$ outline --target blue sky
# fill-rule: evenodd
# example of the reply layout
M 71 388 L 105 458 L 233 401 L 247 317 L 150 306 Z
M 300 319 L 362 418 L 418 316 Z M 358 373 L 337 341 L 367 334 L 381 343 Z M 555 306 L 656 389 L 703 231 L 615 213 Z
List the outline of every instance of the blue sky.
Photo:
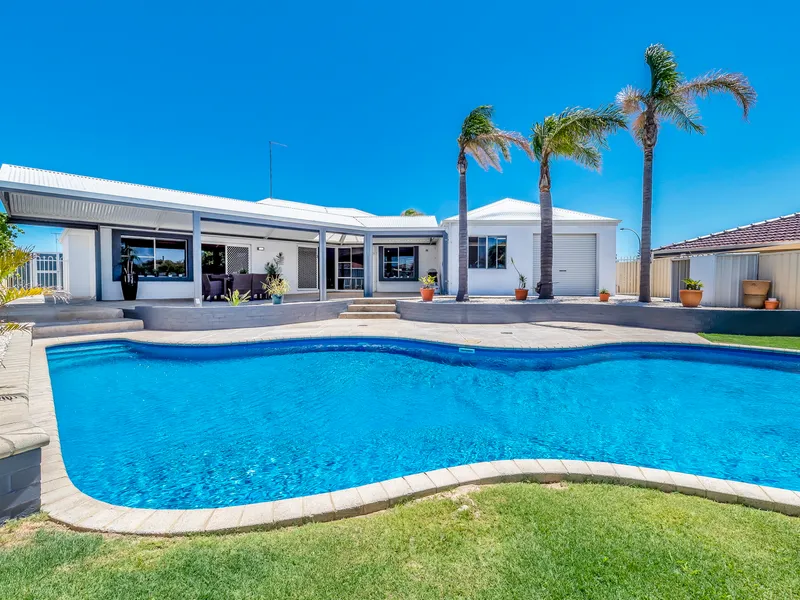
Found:
M 572 105 L 594 106 L 609 102 L 623 85 L 648 83 L 642 55 L 647 44 L 660 41 L 675 52 L 683 72 L 690 77 L 714 68 L 745 72 L 760 95 L 748 124 L 729 97 L 717 97 L 700 103 L 707 135 L 688 135 L 666 126 L 660 135 L 655 164 L 654 244 L 659 245 L 799 210 L 800 121 L 784 116 L 800 94 L 795 45 L 798 9 L 790 5 L 739 9 L 727 2 L 724 9 L 699 2 L 670 4 L 572 3 L 567 11 L 558 3 L 506 2 L 282 2 L 222 3 L 184 2 L 28 2 L 9 0 L 0 6 L 3 29 L 3 92 L 0 97 L 0 161 L 139 183 L 254 200 L 268 196 L 268 139 L 289 145 L 275 150 L 275 196 L 304 202 L 352 206 L 380 214 L 395 214 L 410 206 L 443 219 L 457 212 L 456 138 L 462 118 L 477 104 L 494 104 L 499 126 L 528 133 L 533 122 Z M 553 168 L 554 205 L 615 217 L 638 231 L 641 217 L 641 154 L 627 132 L 612 137 L 601 175 L 564 163 Z M 502 174 L 481 171 L 473 162 L 467 175 L 471 208 L 505 197 L 537 200 L 537 167 L 518 152 Z M 52 233 L 31 228 L 24 241 L 44 250 L 54 247 Z M 637 244 L 632 233 L 619 234 L 618 252 L 632 254 Z

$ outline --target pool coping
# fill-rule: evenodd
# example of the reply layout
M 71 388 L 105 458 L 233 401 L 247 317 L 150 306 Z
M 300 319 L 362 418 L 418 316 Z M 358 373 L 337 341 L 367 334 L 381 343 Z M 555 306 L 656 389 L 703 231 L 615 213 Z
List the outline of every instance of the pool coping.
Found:
M 146 330 L 135 335 L 124 334 L 83 336 L 79 339 L 57 338 L 37 340 L 31 349 L 30 378 L 30 418 L 50 433 L 50 444 L 42 449 L 42 509 L 55 521 L 77 530 L 110 533 L 163 536 L 270 529 L 312 522 L 321 522 L 374 513 L 408 500 L 429 496 L 462 486 L 524 481 L 541 483 L 572 482 L 599 482 L 643 487 L 703 497 L 720 502 L 734 503 L 800 517 L 800 493 L 790 490 L 665 470 L 603 462 L 538 458 L 489 461 L 454 466 L 326 493 L 230 507 L 198 509 L 148 509 L 124 507 L 100 501 L 78 490 L 67 474 L 62 456 L 46 353 L 46 348 L 93 341 L 159 343 L 158 335 L 148 342 Z M 280 336 L 269 339 L 241 339 L 242 344 L 270 341 L 351 337 L 400 340 L 499 349 L 524 349 L 517 346 L 493 346 L 444 342 L 421 337 L 353 335 L 340 334 L 311 336 Z M 523 348 L 527 350 L 547 350 L 649 343 L 621 341 L 555 347 Z M 743 346 L 716 344 L 698 337 L 698 343 L 654 342 L 649 344 L 739 348 Z M 209 346 L 209 342 L 172 340 L 171 344 Z M 752 348 L 756 352 L 792 353 L 778 349 Z

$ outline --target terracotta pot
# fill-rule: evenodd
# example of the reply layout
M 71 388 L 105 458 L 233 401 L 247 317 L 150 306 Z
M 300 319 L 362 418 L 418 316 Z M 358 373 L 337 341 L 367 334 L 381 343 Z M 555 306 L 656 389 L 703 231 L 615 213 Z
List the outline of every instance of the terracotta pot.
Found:
M 433 299 L 435 290 L 432 288 L 421 288 L 420 291 L 423 302 L 431 302 Z
M 703 290 L 690 290 L 680 290 L 679 293 L 681 302 L 684 307 L 696 307 L 700 304 L 702 297 Z
M 766 296 L 768 294 L 771 282 L 770 280 L 743 280 L 742 283 L 743 294 L 748 295 L 762 295 Z
M 778 309 L 780 305 L 780 301 L 778 300 L 766 300 L 764 303 L 764 308 L 768 310 L 774 310 Z
M 518 301 L 524 301 L 527 299 L 528 295 L 528 289 L 526 288 L 518 288 L 516 289 L 515 290 L 515 299 Z
M 610 297 L 610 294 L 608 293 L 601 293 L 600 292 L 599 297 L 600 302 L 608 302 Z

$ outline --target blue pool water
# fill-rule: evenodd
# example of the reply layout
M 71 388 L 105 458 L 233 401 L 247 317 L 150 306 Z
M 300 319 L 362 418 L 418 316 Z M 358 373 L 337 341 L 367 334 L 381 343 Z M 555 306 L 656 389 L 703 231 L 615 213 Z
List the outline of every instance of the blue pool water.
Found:
M 103 501 L 134 507 L 165 508 L 222 507 L 329 491 L 443 467 L 486 460 L 533 457 L 585 459 L 648 466 L 800 490 L 800 357 L 778 353 L 683 346 L 625 345 L 588 349 L 539 352 L 486 350 L 464 353 L 451 346 L 364 338 L 276 342 L 254 345 L 187 347 L 115 342 L 49 348 L 48 355 L 63 455 L 68 473 L 79 489 Z

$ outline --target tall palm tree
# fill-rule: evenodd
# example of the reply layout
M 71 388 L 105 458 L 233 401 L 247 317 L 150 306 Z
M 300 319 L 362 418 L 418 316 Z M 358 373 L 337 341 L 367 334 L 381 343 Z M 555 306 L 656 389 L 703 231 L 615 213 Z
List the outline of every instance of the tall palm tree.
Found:
M 422 216 L 425 214 L 424 213 L 414 208 L 406 208 L 401 214 L 401 216 Z
M 642 201 L 642 219 L 640 263 L 640 289 L 639 302 L 651 302 L 650 279 L 651 253 L 653 157 L 661 121 L 670 121 L 681 130 L 703 134 L 706 130 L 699 122 L 700 115 L 695 103 L 695 99 L 708 97 L 711 93 L 729 93 L 742 110 L 745 120 L 756 100 L 756 92 L 743 74 L 714 71 L 688 81 L 679 72 L 673 53 L 658 43 L 648 47 L 645 52 L 645 62 L 649 68 L 651 77 L 649 90 L 641 90 L 629 85 L 618 93 L 617 102 L 624 112 L 632 118 L 631 130 L 635 139 L 644 150 L 644 165 Z
M 461 132 L 457 140 L 459 150 L 457 164 L 459 175 L 459 268 L 458 291 L 456 300 L 460 302 L 468 300 L 468 252 L 467 195 L 466 176 L 468 163 L 467 156 L 471 156 L 484 170 L 494 169 L 501 171 L 501 157 L 510 162 L 510 150 L 513 145 L 520 148 L 530 156 L 530 149 L 524 136 L 517 132 L 499 130 L 492 120 L 493 106 L 483 105 L 472 110 L 463 122 Z
M 590 169 L 599 171 L 602 163 L 601 150 L 607 148 L 607 136 L 621 128 L 626 128 L 625 118 L 621 110 L 613 104 L 596 109 L 584 108 L 568 108 L 558 115 L 552 115 L 533 125 L 531 139 L 532 151 L 540 166 L 539 185 L 539 196 L 541 219 L 540 280 L 539 299 L 553 299 L 553 218 L 551 188 L 550 165 L 551 160 L 562 158 L 568 159 Z

